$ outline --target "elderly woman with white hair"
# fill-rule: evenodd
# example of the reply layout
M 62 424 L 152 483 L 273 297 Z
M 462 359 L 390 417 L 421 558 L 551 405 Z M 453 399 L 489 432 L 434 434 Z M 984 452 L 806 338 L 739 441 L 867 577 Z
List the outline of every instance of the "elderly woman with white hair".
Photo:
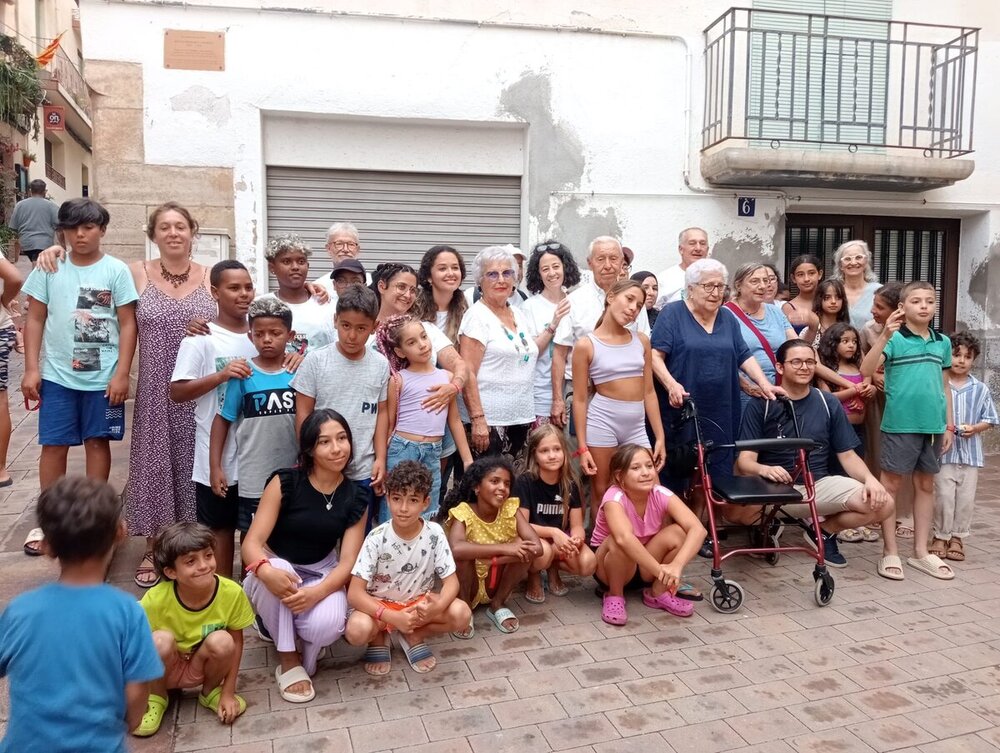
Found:
M 680 433 L 670 431 L 684 398 L 689 395 L 697 405 L 704 437 L 718 444 L 732 443 L 737 438 L 741 414 L 739 372 L 741 368 L 766 399 L 774 399 L 775 392 L 741 333 L 736 317 L 721 313 L 728 279 L 727 267 L 713 259 L 700 259 L 685 270 L 686 298 L 666 305 L 659 314 L 651 335 L 652 361 L 663 425 L 671 445 L 689 441 L 692 430 L 690 426 Z M 709 471 L 713 476 L 732 476 L 734 458 L 731 449 L 711 453 L 708 461 Z M 683 479 L 668 474 L 663 480 L 665 485 L 679 493 Z
M 539 348 L 530 336 L 527 318 L 518 306 L 511 306 L 509 299 L 518 279 L 516 259 L 507 247 L 489 246 L 477 255 L 472 266 L 472 278 L 482 291 L 482 296 L 466 311 L 459 329 L 461 354 L 473 376 L 465 387 L 467 403 L 470 407 L 471 444 L 474 455 L 505 454 L 513 458 L 522 451 L 534 417 L 533 380 Z M 481 404 L 481 410 L 473 412 L 471 407 Z
M 872 267 L 870 249 L 865 241 L 854 239 L 841 244 L 834 254 L 834 268 L 830 277 L 843 283 L 846 293 L 851 325 L 860 330 L 872 317 L 871 311 L 874 301 L 874 294 L 881 286 Z

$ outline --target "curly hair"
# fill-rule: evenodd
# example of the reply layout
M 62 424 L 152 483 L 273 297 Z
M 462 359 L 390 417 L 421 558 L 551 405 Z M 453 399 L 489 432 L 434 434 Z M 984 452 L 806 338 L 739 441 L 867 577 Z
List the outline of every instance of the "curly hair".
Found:
M 298 251 L 302 253 L 308 258 L 311 254 L 311 249 L 309 245 L 296 234 L 290 233 L 277 236 L 269 242 L 265 251 L 264 256 L 267 261 L 273 261 L 282 253 L 286 251 Z
M 437 515 L 437 522 L 443 523 L 447 521 L 450 510 L 464 502 L 474 506 L 477 501 L 475 490 L 490 472 L 499 468 L 507 471 L 513 484 L 514 468 L 512 462 L 506 456 L 498 455 L 489 455 L 475 460 L 465 472 L 460 482 L 451 488 L 445 497 Z
M 379 324 L 374 333 L 376 346 L 389 362 L 390 371 L 393 375 L 402 369 L 408 368 L 409 360 L 397 354 L 395 348 L 400 347 L 401 335 L 405 327 L 410 323 L 420 324 L 419 320 L 408 314 L 399 314 L 391 316 L 383 322 Z
M 842 359 L 838 352 L 838 346 L 841 338 L 847 333 L 853 333 L 857 344 L 854 356 L 847 362 L 856 367 L 860 367 L 862 359 L 860 334 L 857 329 L 848 322 L 837 322 L 823 333 L 817 348 L 818 358 L 823 365 L 834 371 L 838 370 Z
M 832 290 L 841 299 L 842 303 L 841 307 L 836 316 L 836 321 L 840 323 L 849 322 L 849 312 L 848 301 L 846 291 L 842 282 L 835 279 L 827 279 L 822 281 L 817 285 L 813 302 L 813 311 L 817 316 L 821 316 L 823 312 L 823 299 L 827 292 Z
M 963 345 L 970 353 L 973 361 L 982 353 L 980 340 L 967 331 L 962 331 L 949 335 L 951 341 L 953 354 L 958 352 L 958 348 Z
M 579 267 L 570 249 L 560 242 L 549 239 L 535 246 L 527 263 L 525 275 L 525 284 L 530 293 L 539 294 L 545 289 L 539 270 L 541 257 L 547 253 L 557 257 L 563 265 L 563 287 L 570 289 L 579 284 L 581 277 Z
M 254 321 L 259 318 L 275 318 L 281 320 L 290 331 L 292 329 L 293 315 L 291 310 L 288 305 L 275 297 L 268 296 L 264 296 L 253 301 L 248 308 L 247 316 L 249 324 L 252 326 Z
M 122 516 L 122 498 L 110 485 L 102 481 L 82 476 L 64 476 L 40 494 L 36 508 L 38 525 L 43 531 L 47 551 L 64 565 L 106 556 L 112 549 L 119 533 Z
M 422 321 L 436 322 L 437 306 L 434 300 L 431 279 L 431 271 L 441 253 L 452 253 L 457 260 L 462 282 L 466 277 L 466 268 L 464 260 L 457 250 L 447 245 L 435 245 L 423 255 L 417 275 L 418 285 L 418 292 L 413 311 Z M 458 330 L 462 319 L 468 307 L 468 303 L 460 287 L 453 292 L 448 305 L 447 316 L 443 330 L 446 336 L 455 344 L 458 340 Z
M 372 274 L 372 280 L 370 286 L 371 290 L 375 293 L 379 308 L 381 307 L 381 294 L 378 288 L 379 283 L 383 282 L 387 288 L 393 278 L 402 273 L 407 273 L 411 274 L 416 278 L 418 273 L 409 265 L 401 263 L 390 262 L 379 264 Z
M 384 481 L 385 491 L 387 496 L 395 492 L 403 492 L 410 491 L 424 499 L 429 496 L 432 486 L 432 475 L 426 466 L 416 461 L 408 460 L 401 462 L 389 471 Z

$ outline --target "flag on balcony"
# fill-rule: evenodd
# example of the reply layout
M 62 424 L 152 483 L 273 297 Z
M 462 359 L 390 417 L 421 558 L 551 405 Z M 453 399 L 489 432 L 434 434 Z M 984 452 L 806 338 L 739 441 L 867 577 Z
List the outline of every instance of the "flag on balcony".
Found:
M 44 67 L 50 63 L 59 48 L 61 39 L 65 32 L 62 32 L 47 45 L 36 57 L 39 67 Z

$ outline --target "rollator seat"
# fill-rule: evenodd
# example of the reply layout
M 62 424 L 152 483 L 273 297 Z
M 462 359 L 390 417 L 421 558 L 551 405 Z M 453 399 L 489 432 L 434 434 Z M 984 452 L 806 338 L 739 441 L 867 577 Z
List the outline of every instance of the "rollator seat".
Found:
M 790 485 L 771 482 L 755 476 L 734 476 L 712 480 L 712 491 L 719 497 L 732 504 L 786 504 L 801 503 L 804 496 Z

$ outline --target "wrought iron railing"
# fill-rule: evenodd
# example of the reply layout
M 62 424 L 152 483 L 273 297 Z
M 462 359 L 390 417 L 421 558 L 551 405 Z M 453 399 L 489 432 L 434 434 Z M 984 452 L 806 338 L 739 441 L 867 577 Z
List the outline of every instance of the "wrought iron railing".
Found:
M 66 178 L 50 164 L 45 164 L 45 171 L 46 177 L 52 181 L 62 189 L 66 188 Z
M 928 157 L 954 157 L 972 152 L 979 29 L 864 18 L 731 8 L 706 29 L 703 150 L 732 139 L 777 149 L 783 146 L 874 152 L 897 148 L 916 150 Z
M 91 118 L 91 102 L 88 89 L 84 79 L 80 71 L 63 49 L 59 48 L 56 54 L 47 67 L 53 77 L 58 81 L 87 116 Z

